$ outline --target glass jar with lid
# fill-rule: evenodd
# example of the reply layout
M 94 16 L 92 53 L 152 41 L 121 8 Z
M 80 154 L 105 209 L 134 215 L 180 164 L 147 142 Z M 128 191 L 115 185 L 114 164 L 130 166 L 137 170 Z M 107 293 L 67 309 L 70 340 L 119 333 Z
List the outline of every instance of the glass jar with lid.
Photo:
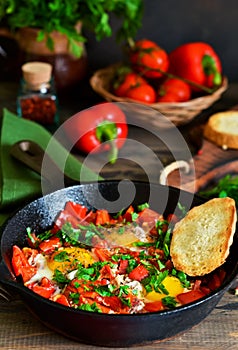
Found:
M 54 128 L 59 124 L 58 109 L 58 102 L 54 84 L 54 80 L 52 76 L 52 64 L 41 62 L 27 62 L 22 67 L 22 74 L 23 76 L 21 80 L 20 88 L 17 100 L 17 112 L 20 117 L 34 121 L 41 124 L 50 129 Z

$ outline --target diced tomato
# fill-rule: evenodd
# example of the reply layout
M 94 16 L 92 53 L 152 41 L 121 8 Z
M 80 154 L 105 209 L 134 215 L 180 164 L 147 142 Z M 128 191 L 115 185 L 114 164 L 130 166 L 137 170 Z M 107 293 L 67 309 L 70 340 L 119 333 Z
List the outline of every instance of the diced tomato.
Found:
M 56 302 L 65 306 L 70 306 L 70 304 L 66 296 L 62 294 L 61 294 L 59 295 L 58 295 L 56 299 L 53 301 L 57 301 Z
M 120 260 L 118 270 L 118 274 L 125 274 L 128 266 L 128 260 Z
M 54 293 L 55 289 L 54 285 L 53 284 L 47 277 L 43 277 L 40 283 L 33 283 L 29 285 L 28 284 L 28 288 L 32 290 L 36 293 L 45 298 L 49 299 L 52 294 Z
M 43 252 L 47 254 L 48 254 L 52 253 L 55 249 L 60 247 L 62 246 L 61 242 L 59 238 L 55 236 L 52 237 L 46 240 L 41 242 L 39 246 L 39 249 Z
M 205 294 L 200 290 L 193 290 L 188 292 L 182 293 L 180 294 L 176 297 L 181 304 L 185 304 L 190 303 L 201 298 L 205 296 Z
M 155 211 L 149 208 L 146 208 L 140 212 L 137 220 L 139 223 L 140 224 L 146 223 L 151 230 L 155 225 L 156 221 L 164 219 L 163 218 L 163 216 Z
M 97 210 L 96 215 L 96 223 L 94 224 L 99 225 L 104 225 L 110 223 L 110 216 L 107 210 L 101 209 L 102 210 Z
M 216 273 L 215 273 L 209 278 L 208 285 L 208 286 L 210 289 L 212 291 L 220 287 L 220 286 L 222 282 L 220 279 L 220 276 Z
M 127 220 L 125 221 L 128 222 L 132 222 L 132 214 L 134 213 L 134 209 L 132 205 L 131 204 L 123 215 L 123 219 Z
M 110 266 L 109 265 L 105 265 L 101 268 L 100 273 L 100 277 L 98 278 L 102 279 L 106 279 L 110 280 L 114 278 L 114 275 Z
M 101 304 L 102 304 L 107 307 L 111 307 L 109 308 L 116 312 L 120 312 L 123 307 L 123 305 L 120 299 L 116 296 L 107 296 L 100 298 L 99 300 L 101 299 Z
M 162 301 L 153 301 L 155 302 L 150 302 L 145 304 L 144 309 L 149 312 L 154 312 L 158 311 L 163 310 L 163 305 Z
M 72 226 L 73 228 L 77 228 L 81 220 L 79 219 L 78 219 L 66 210 L 62 210 L 64 211 L 61 211 L 55 222 L 55 226 L 61 229 L 63 225 L 67 222 L 69 222 Z
M 99 260 L 100 261 L 106 261 L 110 260 L 110 256 L 108 250 L 102 248 L 96 247 L 92 250 L 93 252 Z
M 87 213 L 88 208 L 84 206 L 78 203 L 77 203 L 70 201 L 66 203 L 65 207 L 65 211 L 66 211 L 70 214 L 74 216 L 80 220 L 84 219 Z
M 140 265 L 136 266 L 128 275 L 130 279 L 140 281 L 144 279 L 144 278 L 148 276 L 149 272 L 148 271 L 144 265 Z
M 196 279 L 193 286 L 193 290 L 199 290 L 201 286 L 201 282 L 203 282 L 199 279 Z
M 91 223 L 95 223 L 96 219 L 96 212 L 95 212 L 91 210 L 92 211 L 89 211 L 84 219 L 84 223 L 86 222 Z
M 90 305 L 95 304 L 99 310 L 103 313 L 107 314 L 111 312 L 111 308 L 103 305 L 99 303 L 96 302 L 95 299 L 87 298 L 82 295 L 80 295 L 79 305 L 88 304 Z
M 167 217 L 167 221 L 170 223 L 174 224 L 178 222 L 179 221 L 179 217 L 178 219 L 177 215 L 173 214 L 169 214 Z

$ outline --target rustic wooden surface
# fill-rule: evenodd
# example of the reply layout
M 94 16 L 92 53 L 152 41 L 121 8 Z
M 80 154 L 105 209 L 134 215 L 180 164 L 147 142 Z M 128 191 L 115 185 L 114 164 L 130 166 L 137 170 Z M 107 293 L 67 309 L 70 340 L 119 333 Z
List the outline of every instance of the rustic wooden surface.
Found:
M 0 350 L 32 350 L 55 349 L 59 350 L 94 349 L 103 349 L 102 347 L 98 347 L 87 345 L 77 343 L 55 333 L 47 328 L 33 317 L 21 301 L 15 296 L 11 302 L 0 298 Z M 224 296 L 209 316 L 197 326 L 183 334 L 167 341 L 153 343 L 143 347 L 143 349 L 168 350 L 182 350 L 186 349 L 195 350 L 238 350 L 238 328 L 237 324 L 238 312 L 238 297 L 232 294 L 232 290 L 226 292 Z M 198 154 L 194 156 L 195 171 L 197 177 L 201 176 L 217 166 L 225 163 L 230 160 L 237 160 L 238 151 L 232 150 L 225 151 L 205 140 Z M 105 166 L 102 172 L 105 177 L 110 178 L 129 178 L 144 179 L 146 174 L 134 164 L 129 164 L 122 160 L 113 167 Z M 217 108 L 226 109 L 238 103 L 237 85 L 232 87 L 225 96 L 221 103 Z M 154 182 L 158 182 L 161 169 L 148 158 L 146 168 L 150 173 Z M 155 150 L 159 152 L 152 139 L 145 139 L 141 132 L 134 130 L 135 136 L 140 141 L 144 141 Z M 1 107 L 12 107 L 12 96 L 8 90 L 5 92 L 6 100 L 2 99 L 0 102 Z M 169 184 L 180 187 L 181 184 L 176 170 L 169 178 Z M 191 181 L 190 175 L 183 177 L 184 183 Z M 4 92 L 4 85 L 0 86 L 0 91 Z M 130 150 L 136 154 L 138 150 L 132 148 Z M 134 349 L 141 349 L 141 346 L 135 346 Z M 138 154 L 138 158 L 143 157 L 143 154 Z M 234 286 L 238 284 L 238 280 L 234 282 Z

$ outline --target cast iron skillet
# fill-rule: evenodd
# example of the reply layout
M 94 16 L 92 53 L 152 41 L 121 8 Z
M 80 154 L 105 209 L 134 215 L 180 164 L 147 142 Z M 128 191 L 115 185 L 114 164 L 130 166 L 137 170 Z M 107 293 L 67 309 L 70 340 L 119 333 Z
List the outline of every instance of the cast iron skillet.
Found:
M 108 207 L 113 209 L 113 204 L 121 195 L 122 202 L 130 201 L 133 205 L 149 202 L 151 207 L 160 212 L 169 213 L 174 212 L 178 201 L 184 206 L 201 204 L 203 200 L 190 193 L 174 188 L 146 183 L 133 182 L 135 193 L 131 189 L 132 184 L 129 180 L 120 182 L 120 188 L 118 181 L 105 181 L 105 182 L 85 184 L 70 187 L 59 190 L 34 201 L 22 209 L 8 221 L 3 231 L 1 246 L 2 261 L 0 267 L 0 282 L 9 288 L 15 289 L 20 295 L 30 310 L 43 324 L 67 337 L 83 343 L 112 347 L 126 347 L 134 345 L 142 345 L 152 342 L 172 337 L 189 329 L 204 319 L 213 309 L 231 284 L 238 272 L 237 243 L 237 234 L 231 249 L 230 254 L 224 266 L 227 272 L 226 278 L 222 286 L 208 296 L 200 300 L 172 310 L 152 313 L 131 315 L 119 315 L 94 313 L 69 308 L 43 298 L 26 288 L 14 278 L 10 262 L 13 244 L 23 246 L 26 242 L 26 227 L 30 227 L 38 232 L 49 227 L 53 222 L 56 215 L 63 208 L 66 201 L 71 200 L 84 204 L 91 208 Z M 129 199 L 131 194 L 133 198 Z

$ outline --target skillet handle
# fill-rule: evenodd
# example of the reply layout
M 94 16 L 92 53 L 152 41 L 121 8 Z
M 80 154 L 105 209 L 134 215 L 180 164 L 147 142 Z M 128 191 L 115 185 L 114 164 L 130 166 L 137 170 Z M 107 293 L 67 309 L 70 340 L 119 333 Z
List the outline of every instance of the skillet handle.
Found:
M 3 259 L 0 263 L 0 298 L 4 299 L 4 300 L 9 302 L 10 301 L 18 299 L 18 296 L 13 291 L 14 288 L 11 287 L 12 285 L 14 287 L 14 283 L 13 285 L 12 280 L 10 273 L 7 268 L 3 261 Z
M 11 147 L 10 154 L 16 159 L 40 175 L 48 181 L 53 189 L 56 183 L 56 179 L 60 178 L 64 178 L 64 182 L 68 185 L 73 185 L 77 183 L 78 184 L 77 180 L 72 179 L 64 174 L 58 166 L 48 154 L 36 143 L 32 141 L 28 140 L 24 140 L 16 143 Z M 47 165 L 47 169 L 43 169 L 42 166 L 43 158 Z

